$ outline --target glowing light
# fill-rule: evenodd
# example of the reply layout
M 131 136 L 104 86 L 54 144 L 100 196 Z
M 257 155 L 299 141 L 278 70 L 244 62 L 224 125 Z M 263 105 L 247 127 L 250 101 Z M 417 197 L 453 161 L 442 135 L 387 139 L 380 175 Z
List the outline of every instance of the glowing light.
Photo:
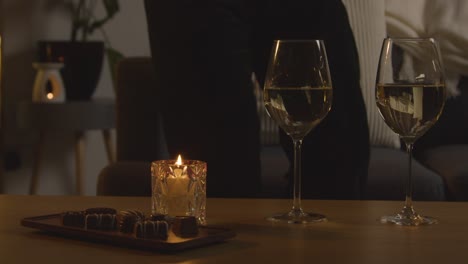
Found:
M 50 93 L 50 92 L 46 94 L 47 99 L 51 100 L 51 99 L 55 98 L 54 97 L 53 93 Z
M 182 165 L 182 159 L 180 154 L 179 154 L 176 162 L 175 165 L 180 165 L 178 166 Z

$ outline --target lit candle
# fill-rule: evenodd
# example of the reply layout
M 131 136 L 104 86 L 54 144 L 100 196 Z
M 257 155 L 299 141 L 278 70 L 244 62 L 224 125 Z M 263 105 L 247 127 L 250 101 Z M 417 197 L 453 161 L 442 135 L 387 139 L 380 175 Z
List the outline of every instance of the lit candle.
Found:
M 189 180 L 189 178 L 187 174 L 187 166 L 183 164 L 182 160 L 181 155 L 178 155 L 178 158 L 174 165 L 173 170 L 173 177 L 170 177 L 166 180 L 168 180 L 168 184 L 170 187 L 170 196 L 180 196 L 187 195 Z
M 202 224 L 206 223 L 205 217 L 206 199 L 206 162 L 195 160 L 185 160 L 184 162 L 179 154 L 177 160 L 159 160 L 152 162 L 151 170 L 152 178 L 152 214 L 163 214 L 171 217 L 183 215 L 191 215 L 196 217 L 198 222 Z

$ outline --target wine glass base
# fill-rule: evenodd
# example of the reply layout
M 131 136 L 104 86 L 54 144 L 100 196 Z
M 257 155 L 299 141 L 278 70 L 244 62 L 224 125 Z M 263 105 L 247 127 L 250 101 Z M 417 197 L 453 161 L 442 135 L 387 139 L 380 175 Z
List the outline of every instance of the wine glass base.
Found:
M 398 214 L 394 215 L 386 216 L 381 217 L 380 222 L 383 223 L 388 224 L 392 224 L 404 226 L 415 226 L 426 225 L 435 224 L 438 222 L 436 218 L 434 218 L 426 216 L 421 216 L 417 214 L 411 215 Z
M 290 211 L 291 212 L 281 214 L 277 214 L 266 218 L 268 221 L 275 222 L 293 224 L 304 224 L 322 222 L 327 221 L 326 217 L 324 215 L 315 213 L 310 213 L 304 212 L 301 210 L 294 210 L 294 209 Z

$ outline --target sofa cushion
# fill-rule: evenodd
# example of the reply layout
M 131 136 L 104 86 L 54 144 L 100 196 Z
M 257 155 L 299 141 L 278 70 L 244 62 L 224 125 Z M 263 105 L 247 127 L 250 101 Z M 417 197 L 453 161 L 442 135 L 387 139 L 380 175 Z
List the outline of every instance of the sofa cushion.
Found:
M 407 153 L 396 149 L 371 147 L 371 152 L 369 168 L 368 180 L 366 188 L 366 199 L 377 200 L 404 200 L 405 196 L 405 185 L 408 175 L 408 157 Z M 446 200 L 444 181 L 439 175 L 425 167 L 413 159 L 412 165 L 413 173 L 413 200 Z
M 455 144 L 453 145 L 446 145 L 432 148 L 425 151 L 419 157 L 420 161 L 429 168 L 441 175 L 447 186 L 447 198 L 450 200 L 468 200 L 468 144 Z
M 289 168 L 289 161 L 282 147 L 278 143 L 278 145 L 263 146 L 261 149 L 261 153 L 260 155 L 261 159 L 262 191 L 260 197 L 265 198 L 291 198 L 293 194 L 288 191 L 288 180 L 286 176 Z

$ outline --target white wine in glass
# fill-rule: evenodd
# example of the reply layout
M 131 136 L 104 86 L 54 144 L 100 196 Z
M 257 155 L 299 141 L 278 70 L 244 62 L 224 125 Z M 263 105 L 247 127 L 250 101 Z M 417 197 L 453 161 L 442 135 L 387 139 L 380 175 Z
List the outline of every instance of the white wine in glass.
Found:
M 441 115 L 446 99 L 446 93 L 443 69 L 438 46 L 435 40 L 431 38 L 425 39 L 404 39 L 386 38 L 383 43 L 376 82 L 376 102 L 381 115 L 386 123 L 394 132 L 398 134 L 406 146 L 409 158 L 409 169 L 406 184 L 406 191 L 405 204 L 400 213 L 382 217 L 380 222 L 409 226 L 413 226 L 437 223 L 436 218 L 419 215 L 414 209 L 412 203 L 412 151 L 414 142 L 433 126 Z
M 301 203 L 301 148 L 303 138 L 323 120 L 331 109 L 332 101 L 332 86 L 325 47 L 323 41 L 319 40 L 277 40 L 274 41 L 264 85 L 264 101 L 266 110 L 272 119 L 276 121 L 282 130 L 290 136 L 294 144 L 294 169 L 293 206 L 289 212 L 277 214 L 267 218 L 269 221 L 302 224 L 325 221 L 326 216 L 316 213 L 309 213 L 302 210 Z

